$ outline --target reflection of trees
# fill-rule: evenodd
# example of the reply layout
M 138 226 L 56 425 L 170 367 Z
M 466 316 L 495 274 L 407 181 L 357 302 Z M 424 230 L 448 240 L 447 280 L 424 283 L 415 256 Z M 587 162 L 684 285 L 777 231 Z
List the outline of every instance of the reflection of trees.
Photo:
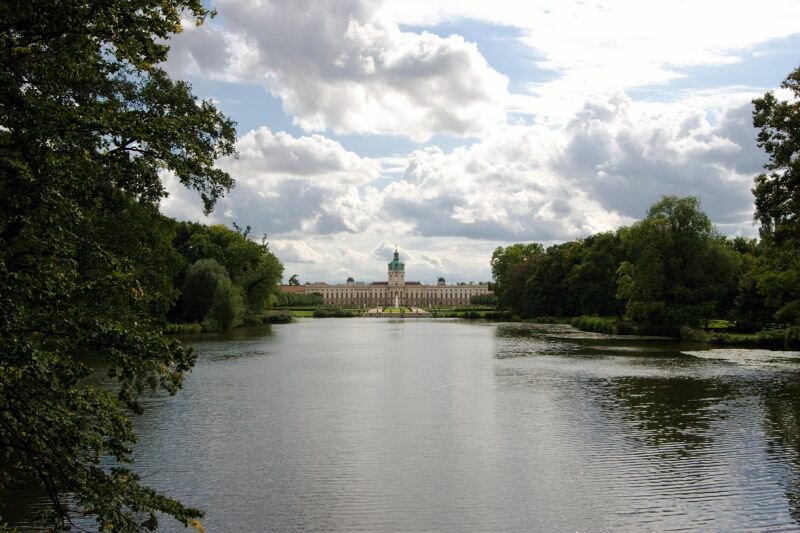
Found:
M 767 436 L 767 452 L 779 460 L 784 461 L 788 464 L 789 477 L 786 481 L 785 495 L 789 504 L 789 512 L 793 519 L 800 523 L 800 383 L 795 375 L 787 376 L 766 387 L 759 387 L 763 407 L 765 432 Z
M 649 447 L 657 448 L 660 455 L 688 455 L 694 450 L 708 446 L 712 439 L 710 428 L 712 422 L 725 414 L 710 409 L 713 405 L 731 396 L 731 386 L 717 380 L 690 379 L 671 376 L 667 378 L 653 377 L 624 377 L 615 381 L 617 401 L 615 408 L 621 407 L 624 419 L 635 426 L 636 431 L 629 433 L 631 437 L 641 441 Z

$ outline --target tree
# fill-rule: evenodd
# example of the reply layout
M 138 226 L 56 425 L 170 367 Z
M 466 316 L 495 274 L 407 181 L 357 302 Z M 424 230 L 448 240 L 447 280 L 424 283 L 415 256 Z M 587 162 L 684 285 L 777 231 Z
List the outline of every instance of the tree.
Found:
M 209 102 L 197 102 L 186 83 L 171 80 L 157 65 L 166 59 L 169 35 L 181 30 L 181 19 L 192 18 L 199 24 L 210 14 L 198 0 L 105 0 L 99 3 L 74 0 L 39 0 L 35 2 L 0 2 L 0 233 L 0 465 L 0 493 L 18 480 L 30 480 L 43 488 L 53 504 L 49 525 L 56 530 L 69 528 L 76 516 L 95 516 L 99 530 L 130 531 L 155 530 L 160 512 L 193 526 L 202 513 L 141 485 L 137 476 L 126 467 L 135 438 L 127 412 L 142 412 L 138 397 L 145 388 L 161 387 L 175 394 L 194 361 L 194 354 L 175 340 L 163 337 L 154 310 L 168 308 L 176 293 L 160 291 L 172 267 L 152 270 L 168 234 L 163 227 L 147 231 L 147 221 L 158 219 L 157 204 L 166 194 L 160 177 L 167 171 L 199 193 L 207 213 L 234 182 L 213 164 L 217 158 L 234 153 L 235 126 Z M 86 380 L 91 371 L 85 356 L 101 359 L 118 384 L 115 392 L 94 387 Z M 101 466 L 108 456 L 117 462 L 112 468 Z
M 182 316 L 188 321 L 205 323 L 209 330 L 226 330 L 240 324 L 245 311 L 241 287 L 232 283 L 227 270 L 214 259 L 201 259 L 194 263 L 188 270 L 181 292 L 179 304 Z
M 700 210 L 699 200 L 695 197 L 664 196 L 661 200 L 650 207 L 645 218 L 632 226 L 619 232 L 630 261 L 623 262 L 618 269 L 617 297 L 627 302 L 627 311 L 631 319 L 651 325 L 672 327 L 684 325 L 696 325 L 703 319 L 712 318 L 722 311 L 720 303 L 732 300 L 736 290 L 738 267 L 738 255 L 717 233 L 707 215 Z
M 786 243 L 796 251 L 800 251 L 800 158 L 798 154 L 800 150 L 800 67 L 794 71 L 782 82 L 781 87 L 790 91 L 793 96 L 792 101 L 779 101 L 771 91 L 760 98 L 754 100 L 753 123 L 760 130 L 757 137 L 757 144 L 767 152 L 769 160 L 765 167 L 768 172 L 756 177 L 754 191 L 756 208 L 755 217 L 761 223 L 762 237 L 768 237 L 779 244 Z
M 494 250 L 491 260 L 492 273 L 496 284 L 494 290 L 500 305 L 512 308 L 520 306 L 517 301 L 521 298 L 525 280 L 523 273 L 525 262 L 542 253 L 544 248 L 538 242 L 529 244 L 514 244 L 505 248 L 499 246 Z
M 761 261 L 763 268 L 756 282 L 759 292 L 765 296 L 767 305 L 775 309 L 774 317 L 778 322 L 800 324 L 800 236 L 800 67 L 785 79 L 781 86 L 791 92 L 792 99 L 788 101 L 778 100 L 772 92 L 754 100 L 753 123 L 759 130 L 757 142 L 768 154 L 769 160 L 765 166 L 767 172 L 756 177 L 754 192 L 756 208 L 755 217 L 761 224 L 760 232 L 765 250 Z
M 283 268 L 275 255 L 270 252 L 265 236 L 260 243 L 252 241 L 249 237 L 250 228 L 241 228 L 235 225 L 235 232 L 222 225 L 205 226 L 195 223 L 183 222 L 178 224 L 179 228 L 176 240 L 176 247 L 190 264 L 203 259 L 213 259 L 227 270 L 231 281 L 239 288 L 244 300 L 247 314 L 254 317 L 259 315 L 269 301 L 271 295 L 277 293 L 277 285 L 282 276 Z M 197 318 L 184 316 L 179 313 L 179 319 L 193 321 Z M 175 283 L 182 284 L 180 275 Z M 179 307 L 177 311 L 184 310 Z
M 579 259 L 583 245 L 581 241 L 571 241 L 566 243 L 549 247 L 544 254 L 539 255 L 525 264 L 526 276 L 524 290 L 524 303 L 522 307 L 522 313 L 528 316 L 568 316 L 576 314 L 576 304 L 570 297 L 568 286 L 568 278 L 571 271 Z
M 616 273 L 619 266 L 624 259 L 621 241 L 617 233 L 608 232 L 594 235 L 584 239 L 578 262 L 570 271 L 568 277 L 568 287 L 571 301 L 576 308 L 577 314 L 586 315 L 621 315 L 624 311 L 619 305 L 615 297 L 616 293 Z
M 299 286 L 300 284 L 297 274 L 293 274 L 289 279 L 288 281 L 288 285 L 291 286 Z

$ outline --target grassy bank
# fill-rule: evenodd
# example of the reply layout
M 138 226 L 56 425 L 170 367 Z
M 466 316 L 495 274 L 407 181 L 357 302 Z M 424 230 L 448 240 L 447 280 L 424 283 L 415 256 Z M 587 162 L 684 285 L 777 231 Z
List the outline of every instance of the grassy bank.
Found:
M 668 336 L 720 346 L 757 347 L 788 349 L 800 349 L 800 327 L 773 328 L 751 333 L 736 332 L 732 330 L 730 323 L 722 324 L 726 321 L 710 321 L 708 329 L 699 329 L 684 327 L 679 328 L 667 326 L 653 326 L 637 324 L 620 320 L 615 317 L 580 316 L 570 319 L 569 323 L 577 329 L 585 331 L 621 335 Z

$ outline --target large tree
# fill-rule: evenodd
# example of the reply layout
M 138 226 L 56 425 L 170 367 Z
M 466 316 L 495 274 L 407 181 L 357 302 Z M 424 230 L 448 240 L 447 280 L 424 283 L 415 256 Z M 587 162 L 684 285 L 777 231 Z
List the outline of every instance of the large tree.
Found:
M 526 279 L 526 271 L 525 264 L 544 252 L 540 243 L 519 244 L 511 245 L 505 248 L 497 247 L 492 254 L 491 263 L 492 274 L 496 284 L 494 291 L 497 296 L 499 305 L 514 309 L 517 313 L 520 308 Z
M 759 291 L 766 297 L 767 305 L 776 310 L 774 318 L 783 323 L 800 323 L 800 67 L 785 79 L 781 86 L 789 92 L 790 100 L 780 100 L 771 92 L 754 101 L 753 123 L 760 130 L 756 141 L 767 153 L 769 160 L 765 166 L 766 172 L 756 177 L 754 192 L 756 206 L 755 218 L 761 223 L 760 231 L 765 251 L 761 260 L 761 272 L 757 284 Z
M 21 481 L 40 485 L 52 502 L 51 528 L 68 529 L 76 517 L 95 516 L 99 529 L 119 531 L 153 530 L 157 524 L 156 513 L 168 514 L 190 525 L 202 514 L 140 484 L 136 475 L 125 466 L 135 439 L 127 413 L 141 411 L 137 397 L 144 388 L 160 386 L 174 394 L 195 357 L 176 341 L 162 336 L 153 309 L 168 309 L 175 297 L 167 289 L 171 269 L 153 268 L 169 236 L 156 228 L 158 202 L 166 195 L 161 178 L 166 171 L 199 192 L 207 212 L 232 184 L 231 177 L 213 166 L 216 158 L 234 153 L 235 127 L 211 103 L 194 99 L 187 84 L 171 80 L 158 65 L 166 59 L 168 39 L 188 18 L 199 24 L 210 14 L 198 0 L 39 0 L 32 2 L 1 0 L 0 9 L 0 333 L 0 492 Z M 104 367 L 118 382 L 116 391 L 93 387 L 87 378 L 93 367 Z
M 800 251 L 800 176 L 800 67 L 794 71 L 782 82 L 781 87 L 789 91 L 792 97 L 790 100 L 780 100 L 771 92 L 753 101 L 754 106 L 753 119 L 754 126 L 760 130 L 757 137 L 758 146 L 764 149 L 770 158 L 765 166 L 766 172 L 756 177 L 754 190 L 756 209 L 755 217 L 761 222 L 762 233 L 780 243 L 788 242 L 796 251 Z
M 731 302 L 736 290 L 738 267 L 738 255 L 716 231 L 707 215 L 700 210 L 699 200 L 695 197 L 665 196 L 649 208 L 646 218 L 619 232 L 628 257 L 619 267 L 618 298 L 627 302 L 627 312 L 632 320 L 659 326 L 697 325 L 701 320 L 716 317 L 723 312 L 721 304 Z

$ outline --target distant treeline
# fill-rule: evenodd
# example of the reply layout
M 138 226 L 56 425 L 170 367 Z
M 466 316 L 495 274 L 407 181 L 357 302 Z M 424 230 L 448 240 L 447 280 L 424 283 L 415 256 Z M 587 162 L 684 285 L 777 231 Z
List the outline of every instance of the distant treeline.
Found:
M 769 239 L 726 238 L 718 233 L 695 197 L 665 196 L 648 210 L 646 217 L 632 226 L 545 248 L 540 243 L 520 244 L 496 248 L 490 263 L 497 283 L 496 292 L 500 305 L 523 317 L 551 316 L 560 317 L 587 315 L 614 316 L 673 331 L 680 326 L 700 326 L 712 319 L 724 318 L 734 322 L 741 331 L 755 331 L 770 325 L 793 325 L 800 317 L 800 260 L 792 252 Z

